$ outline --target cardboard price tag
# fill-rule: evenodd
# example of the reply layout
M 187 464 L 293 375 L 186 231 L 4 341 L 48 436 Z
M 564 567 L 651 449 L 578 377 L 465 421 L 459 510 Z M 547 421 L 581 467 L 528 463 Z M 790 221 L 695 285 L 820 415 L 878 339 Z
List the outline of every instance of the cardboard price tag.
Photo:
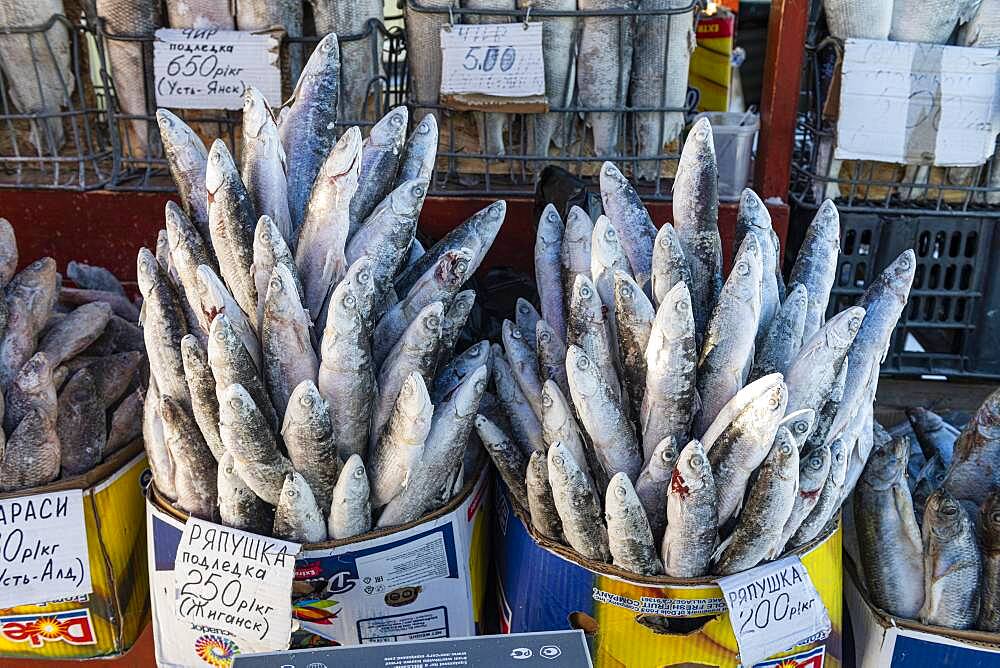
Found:
M 301 546 L 283 540 L 257 535 L 190 517 L 184 528 L 175 561 L 175 613 L 179 619 L 226 632 L 246 642 L 248 650 L 262 651 L 287 649 L 291 631 L 291 588 L 295 558 Z
M 462 25 L 446 26 L 441 29 L 442 67 L 441 95 L 479 94 L 503 98 L 545 96 L 545 76 L 542 49 L 542 24 L 534 22 L 479 25 Z
M 718 580 L 730 613 L 729 617 L 737 642 L 742 665 L 751 666 L 778 653 L 790 650 L 795 646 L 818 641 L 827 637 L 831 631 L 831 622 L 825 607 L 805 567 L 796 555 Z
M 279 40 L 276 34 L 267 32 L 257 33 L 211 29 L 162 29 L 156 30 L 154 46 L 154 71 L 157 106 L 187 109 L 241 109 L 243 104 L 242 96 L 248 84 L 257 87 L 271 104 L 279 104 L 281 97 L 281 79 L 278 50 Z
M 82 489 L 69 490 L 0 500 L 0 609 L 29 604 L 37 604 L 60 599 L 85 596 L 93 592 L 91 577 Z

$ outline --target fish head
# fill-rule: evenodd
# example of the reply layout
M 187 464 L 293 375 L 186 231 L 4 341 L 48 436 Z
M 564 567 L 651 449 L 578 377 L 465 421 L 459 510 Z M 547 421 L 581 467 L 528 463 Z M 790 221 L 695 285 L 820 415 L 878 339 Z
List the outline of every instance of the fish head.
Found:
M 232 483 L 242 484 L 241 479 L 235 467 L 235 460 L 231 452 L 226 450 L 219 461 L 218 466 L 220 473 L 224 478 Z
M 563 343 L 549 323 L 543 319 L 539 319 L 536 323 L 535 328 L 535 333 L 537 345 L 539 350 L 546 348 L 551 348 L 555 346 L 562 346 Z
M 785 479 L 797 478 L 799 474 L 799 452 L 797 442 L 790 430 L 783 426 L 779 426 L 770 452 L 768 456 L 773 470 L 781 477 Z
M 606 519 L 610 519 L 612 513 L 616 510 L 620 512 L 624 510 L 641 506 L 639 499 L 635 491 L 634 487 L 627 474 L 623 472 L 618 472 L 611 478 L 605 495 Z
M 287 253 L 287 246 L 280 232 L 270 216 L 265 214 L 260 216 L 254 232 L 254 257 L 260 256 L 267 259 L 269 264 L 274 264 L 278 254 L 275 249 L 283 247 Z
M 766 387 L 765 391 L 752 400 L 746 409 L 752 425 L 774 424 L 779 421 L 784 414 L 787 404 L 788 396 L 787 387 L 783 380 L 777 379 Z
M 811 432 L 815 420 L 816 412 L 812 409 L 805 408 L 791 413 L 782 420 L 781 425 L 789 430 L 799 447 L 803 444 Z
M 526 468 L 526 482 L 530 489 L 538 485 L 544 485 L 548 484 L 548 477 L 547 454 L 541 451 L 533 450 L 530 454 L 528 460 L 528 464 Z
M 217 138 L 213 143 L 209 152 L 206 170 L 206 187 L 210 202 L 226 181 L 239 178 L 232 156 L 225 142 Z
M 163 279 L 162 270 L 154 254 L 147 248 L 144 247 L 139 250 L 137 257 L 137 280 L 140 291 L 144 296 L 148 296 L 153 289 Z
M 209 320 L 214 319 L 217 314 L 225 311 L 226 304 L 233 300 L 227 289 L 213 269 L 207 265 L 200 265 L 196 271 L 198 279 L 197 288 L 202 310 Z
M 459 292 L 453 299 L 445 314 L 445 319 L 447 326 L 454 327 L 462 327 L 466 322 L 474 304 L 476 295 L 474 290 L 467 290 Z
M 615 164 L 609 161 L 605 161 L 602 165 L 600 173 L 600 187 L 602 194 L 607 193 L 612 193 L 630 186 L 629 182 Z
M 491 353 L 491 349 L 489 341 L 483 340 L 472 345 L 455 358 L 453 366 L 464 369 L 473 369 L 483 365 L 489 365 Z
M 831 463 L 831 449 L 829 443 L 822 443 L 811 450 L 804 457 L 800 464 L 800 495 L 807 496 L 814 496 L 820 492 L 827 479 Z
M 244 93 L 243 108 L 243 134 L 253 137 L 258 137 L 264 132 L 266 127 L 271 126 L 273 133 L 277 130 L 274 119 L 266 99 L 256 87 L 248 85 Z
M 560 388 L 552 379 L 544 381 L 541 394 L 542 410 L 542 422 L 547 431 L 560 432 L 565 428 L 571 417 L 570 410 L 565 398 Z
M 745 188 L 742 192 L 740 199 L 737 217 L 738 219 L 738 226 L 746 229 L 771 230 L 771 219 L 766 207 L 757 194 L 751 188 Z
M 655 469 L 662 472 L 671 473 L 676 464 L 679 454 L 676 438 L 672 436 L 667 436 L 656 445 L 647 468 L 651 469 Z
M 15 384 L 20 391 L 26 394 L 33 394 L 47 387 L 53 387 L 53 366 L 48 356 L 43 352 L 37 352 L 20 368 L 15 379 Z
M 180 247 L 187 236 L 187 231 L 191 229 L 191 223 L 187 216 L 176 202 L 172 200 L 167 202 L 165 209 L 165 226 L 167 237 L 169 247 L 172 251 Z
M 411 423 L 426 422 L 430 419 L 430 411 L 433 409 L 424 379 L 421 374 L 412 371 L 404 380 L 395 406 L 395 410 L 401 411 Z
M 980 509 L 980 525 L 984 547 L 994 552 L 1000 549 L 1000 489 L 995 489 L 985 500 Z
M 808 233 L 815 235 L 820 239 L 824 239 L 832 244 L 836 244 L 839 249 L 840 235 L 840 229 L 839 212 L 836 206 L 832 200 L 828 199 L 821 204 L 810 225 Z
M 505 200 L 500 200 L 493 203 L 473 216 L 473 227 L 475 227 L 480 237 L 488 237 L 492 239 L 496 234 L 505 219 L 507 204 Z
M 549 203 L 545 207 L 539 219 L 536 238 L 540 244 L 545 247 L 561 244 L 563 233 L 563 224 L 560 216 L 556 208 L 553 204 Z
M 297 385 L 291 392 L 281 428 L 281 434 L 285 433 L 287 429 L 308 429 L 311 437 L 316 440 L 325 440 L 333 437 L 333 427 L 330 417 L 329 404 L 312 380 L 306 379 Z
M 844 435 L 839 435 L 829 441 L 831 455 L 830 456 L 830 477 L 836 485 L 842 486 L 845 482 L 853 441 L 849 443 Z
M 456 288 L 465 283 L 471 275 L 472 263 L 474 254 L 471 249 L 463 247 L 445 252 L 438 260 L 433 270 L 435 280 L 441 285 Z
M 808 301 L 808 290 L 803 284 L 796 283 L 790 290 L 786 296 L 786 303 L 793 304 L 798 312 L 803 312 L 806 308 Z
M 915 252 L 911 249 L 907 249 L 896 258 L 883 272 L 880 278 L 892 294 L 903 303 L 907 301 L 917 266 Z
M 162 108 L 157 110 L 156 117 L 163 146 L 167 154 L 183 169 L 191 169 L 197 167 L 195 160 L 199 163 L 207 154 L 204 144 L 185 122 L 168 110 Z
M 575 277 L 571 298 L 570 310 L 572 318 L 578 318 L 590 323 L 601 323 L 605 321 L 604 307 L 594 284 L 589 277 L 583 274 L 579 274 Z
M 707 118 L 703 117 L 694 123 L 686 138 L 682 150 L 678 168 L 679 174 L 682 169 L 681 165 L 693 165 L 708 161 L 715 165 L 716 159 L 713 135 L 711 125 Z
M 557 476 L 560 480 L 567 481 L 577 477 L 581 472 L 579 464 L 577 463 L 569 449 L 559 441 L 551 444 L 548 451 L 547 462 L 547 466 L 550 477 Z
M 859 306 L 852 306 L 838 313 L 826 323 L 821 331 L 824 332 L 826 342 L 832 349 L 843 352 L 850 347 L 861 328 L 866 313 L 865 309 Z
M 601 377 L 596 363 L 590 359 L 582 349 L 571 344 L 567 350 L 566 361 L 568 374 L 574 395 L 578 393 L 583 397 L 588 398 L 596 396 L 604 389 L 604 382 Z
M 352 331 L 362 326 L 374 300 L 374 278 L 371 269 L 372 262 L 370 256 L 362 256 L 352 263 L 341 282 L 334 288 L 329 304 L 327 319 L 327 330 L 331 329 L 328 324 L 336 323 L 336 327 L 341 331 Z
M 988 396 L 977 410 L 969 424 L 964 430 L 968 431 L 973 430 L 978 436 L 988 440 L 1000 439 L 1000 388 Z
M 295 471 L 286 474 L 280 494 L 281 498 L 279 502 L 279 506 L 295 509 L 300 513 L 304 512 L 315 505 L 315 498 L 310 487 L 302 475 Z
M 208 342 L 208 355 L 210 360 L 215 359 L 222 353 L 234 353 L 238 346 L 242 348 L 243 344 L 230 319 L 225 313 L 219 313 L 211 320 Z
M 970 520 L 960 502 L 943 487 L 935 491 L 928 499 L 926 503 L 923 525 L 924 530 L 939 541 L 949 541 L 958 537 L 965 529 Z
M 522 297 L 519 297 L 516 302 L 515 308 L 516 320 L 518 323 L 525 322 L 536 322 L 540 319 L 540 315 L 532 304 L 527 300 Z
M 421 208 L 427 193 L 429 182 L 424 179 L 413 179 L 403 183 L 392 192 L 388 200 L 394 214 L 401 217 L 416 218 Z M 412 240 L 412 230 L 408 230 L 407 243 Z
M 623 253 L 620 239 L 617 232 L 606 215 L 601 214 L 594 225 L 591 246 L 593 254 L 598 257 L 602 264 L 609 267 L 613 265 L 616 258 L 621 257 Z
M 296 85 L 297 93 L 305 78 L 326 77 L 332 68 L 339 69 L 340 57 L 340 45 L 336 33 L 330 32 L 320 40 L 307 62 L 300 76 L 300 82 Z
M 678 281 L 664 296 L 663 300 L 658 309 L 652 330 L 650 340 L 656 337 L 663 336 L 668 341 L 675 341 L 686 336 L 694 336 L 695 329 L 690 291 L 684 281 Z M 655 348 L 648 347 L 648 351 Z
M 367 142 L 372 145 L 387 148 L 391 147 L 394 153 L 398 154 L 402 149 L 405 138 L 406 128 L 408 121 L 408 109 L 404 106 L 398 106 L 386 113 L 371 129 Z
M 219 396 L 220 420 L 220 425 L 225 424 L 230 425 L 244 423 L 258 410 L 254 400 L 244 386 L 238 383 L 233 383 L 222 390 Z
M 687 497 L 690 493 L 705 488 L 710 482 L 714 480 L 709 459 L 700 441 L 691 440 L 679 454 L 671 477 L 670 492 L 683 498 Z
M 276 264 L 273 268 L 269 279 L 265 301 L 266 313 L 270 316 L 286 320 L 293 319 L 304 312 L 299 298 L 299 294 L 290 270 L 285 264 Z
M 508 319 L 504 319 L 501 328 L 501 335 L 508 357 L 523 356 L 523 347 L 528 345 L 521 330 L 512 322 Z
M 486 389 L 489 375 L 489 368 L 483 364 L 465 378 L 449 400 L 454 408 L 455 414 L 460 417 L 468 417 L 473 416 L 478 412 L 480 401 Z
M 404 333 L 404 345 L 415 350 L 427 352 L 436 347 L 442 331 L 444 309 L 442 302 L 436 301 L 424 307 L 418 314 L 413 322 L 409 325 Z
M 337 180 L 348 175 L 356 176 L 360 170 L 362 139 L 361 130 L 356 126 L 352 126 L 339 138 L 324 162 L 319 177 L 331 181 Z
M 564 239 L 565 243 L 576 246 L 589 246 L 593 235 L 594 228 L 594 224 L 589 215 L 581 208 L 577 206 L 572 206 L 567 217 L 564 235 Z
M 728 282 L 735 277 L 739 280 L 740 285 L 746 286 L 742 292 L 748 295 L 759 284 L 762 271 L 762 250 L 758 239 L 754 234 L 749 234 L 744 238 L 736 255 L 735 262 L 727 281 Z
M 619 270 L 614 271 L 614 282 L 616 305 L 621 304 L 623 308 L 618 312 L 627 314 L 642 313 L 652 308 L 645 294 L 632 277 L 626 272 Z

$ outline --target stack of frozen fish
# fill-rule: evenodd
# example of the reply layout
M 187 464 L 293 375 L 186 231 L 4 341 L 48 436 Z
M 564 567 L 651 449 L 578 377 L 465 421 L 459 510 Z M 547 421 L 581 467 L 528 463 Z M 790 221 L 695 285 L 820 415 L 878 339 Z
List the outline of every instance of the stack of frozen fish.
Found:
M 996 15 L 1000 5 L 996 0 L 942 0 L 935 2 L 923 2 L 919 0 L 896 0 L 865 3 L 858 3 L 851 0 L 824 0 L 823 5 L 829 31 L 835 37 L 842 39 L 854 38 L 937 44 L 952 44 L 952 36 L 956 36 L 954 43 L 960 46 L 993 47 L 1000 45 L 1000 18 Z
M 1000 466 L 1000 389 L 989 396 L 961 432 L 932 411 L 920 407 L 907 411 L 913 434 L 892 434 L 876 429 L 876 446 L 853 495 L 853 525 L 857 541 L 849 542 L 873 603 L 890 614 L 937 626 L 1000 632 Z
M 674 223 L 657 231 L 634 189 L 615 166 L 605 162 L 600 175 L 604 215 L 594 222 L 580 209 L 571 210 L 565 223 L 551 206 L 539 221 L 535 257 L 540 314 L 524 301 L 514 322 L 504 324 L 504 350 L 494 350 L 493 371 L 502 413 L 477 417 L 477 430 L 515 498 L 528 511 L 536 532 L 594 561 L 609 562 L 632 573 L 686 578 L 742 571 L 822 537 L 860 475 L 873 445 L 873 405 L 879 368 L 914 277 L 915 255 L 907 250 L 870 285 L 858 304 L 824 320 L 839 253 L 839 223 L 836 208 L 826 201 L 809 228 L 786 289 L 780 276 L 778 244 L 765 206 L 751 190 L 744 191 L 739 210 L 734 265 L 725 281 L 718 225 L 717 172 L 711 128 L 705 119 L 694 125 L 684 145 L 673 193 Z
M 339 54 L 336 37 L 330 34 L 317 46 L 277 124 L 265 100 L 251 87 L 245 98 L 240 168 L 219 139 L 208 152 L 188 127 L 164 109 L 157 116 L 183 206 L 167 204 L 165 232 L 155 254 L 143 248 L 138 255 L 139 285 L 146 299 L 143 324 L 152 374 L 143 432 L 158 492 L 188 514 L 238 528 L 300 542 L 342 539 L 414 520 L 446 504 L 474 471 L 462 461 L 489 372 L 481 364 L 432 401 L 428 389 L 438 369 L 447 369 L 476 295 L 462 286 L 478 267 L 504 221 L 506 205 L 498 201 L 478 213 L 425 252 L 414 236 L 436 154 L 435 126 L 422 122 L 406 139 L 407 113 L 403 107 L 387 113 L 365 141 L 355 126 L 336 138 Z
M 40 258 L 15 274 L 19 252 L 12 226 L 0 218 L 0 283 L 3 287 L 3 298 L 0 302 L 0 410 L 0 493 L 34 488 L 60 478 L 86 474 L 140 435 L 139 424 L 143 406 L 140 369 L 145 363 L 142 334 L 134 323 L 140 313 L 116 278 L 106 269 L 70 261 L 67 274 L 77 287 L 63 287 L 53 258 Z

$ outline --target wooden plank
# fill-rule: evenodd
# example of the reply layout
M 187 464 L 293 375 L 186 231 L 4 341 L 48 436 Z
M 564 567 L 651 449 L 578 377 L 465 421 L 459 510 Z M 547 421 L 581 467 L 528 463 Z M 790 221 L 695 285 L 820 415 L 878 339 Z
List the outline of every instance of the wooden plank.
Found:
M 905 409 L 918 406 L 941 412 L 953 411 L 966 414 L 974 413 L 990 393 L 997 389 L 996 384 L 987 382 L 928 380 L 920 379 L 882 378 L 879 382 L 876 401 L 876 417 L 887 427 L 906 420 Z

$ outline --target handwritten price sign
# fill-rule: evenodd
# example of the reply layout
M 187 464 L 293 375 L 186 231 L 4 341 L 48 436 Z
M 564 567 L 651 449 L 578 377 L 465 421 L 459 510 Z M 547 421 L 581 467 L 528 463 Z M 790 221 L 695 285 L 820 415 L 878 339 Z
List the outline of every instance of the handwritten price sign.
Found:
M 831 630 L 831 622 L 825 607 L 804 566 L 796 555 L 718 580 L 730 613 L 730 621 L 739 646 L 741 664 L 750 666 L 781 652 L 826 638 Z
M 0 609 L 29 604 L 35 604 L 65 598 L 85 596 L 93 591 L 91 579 L 82 489 L 71 490 L 0 500 Z
M 191 518 L 185 525 L 175 563 L 175 613 L 179 619 L 225 631 L 238 638 L 252 641 L 254 652 L 287 648 L 291 629 L 291 585 L 298 545 Z
M 527 24 L 519 23 L 481 25 L 456 25 L 441 29 L 442 67 L 441 94 L 445 96 L 456 94 L 479 94 L 505 98 L 545 95 L 545 76 L 542 52 L 542 24 L 536 22 Z
M 164 29 L 157 30 L 154 45 L 154 73 L 157 104 L 163 107 L 194 109 L 241 109 L 243 104 L 242 95 L 248 85 L 255 85 L 272 104 L 279 104 L 281 96 L 281 82 L 278 58 L 279 39 L 273 34 L 209 29 Z

